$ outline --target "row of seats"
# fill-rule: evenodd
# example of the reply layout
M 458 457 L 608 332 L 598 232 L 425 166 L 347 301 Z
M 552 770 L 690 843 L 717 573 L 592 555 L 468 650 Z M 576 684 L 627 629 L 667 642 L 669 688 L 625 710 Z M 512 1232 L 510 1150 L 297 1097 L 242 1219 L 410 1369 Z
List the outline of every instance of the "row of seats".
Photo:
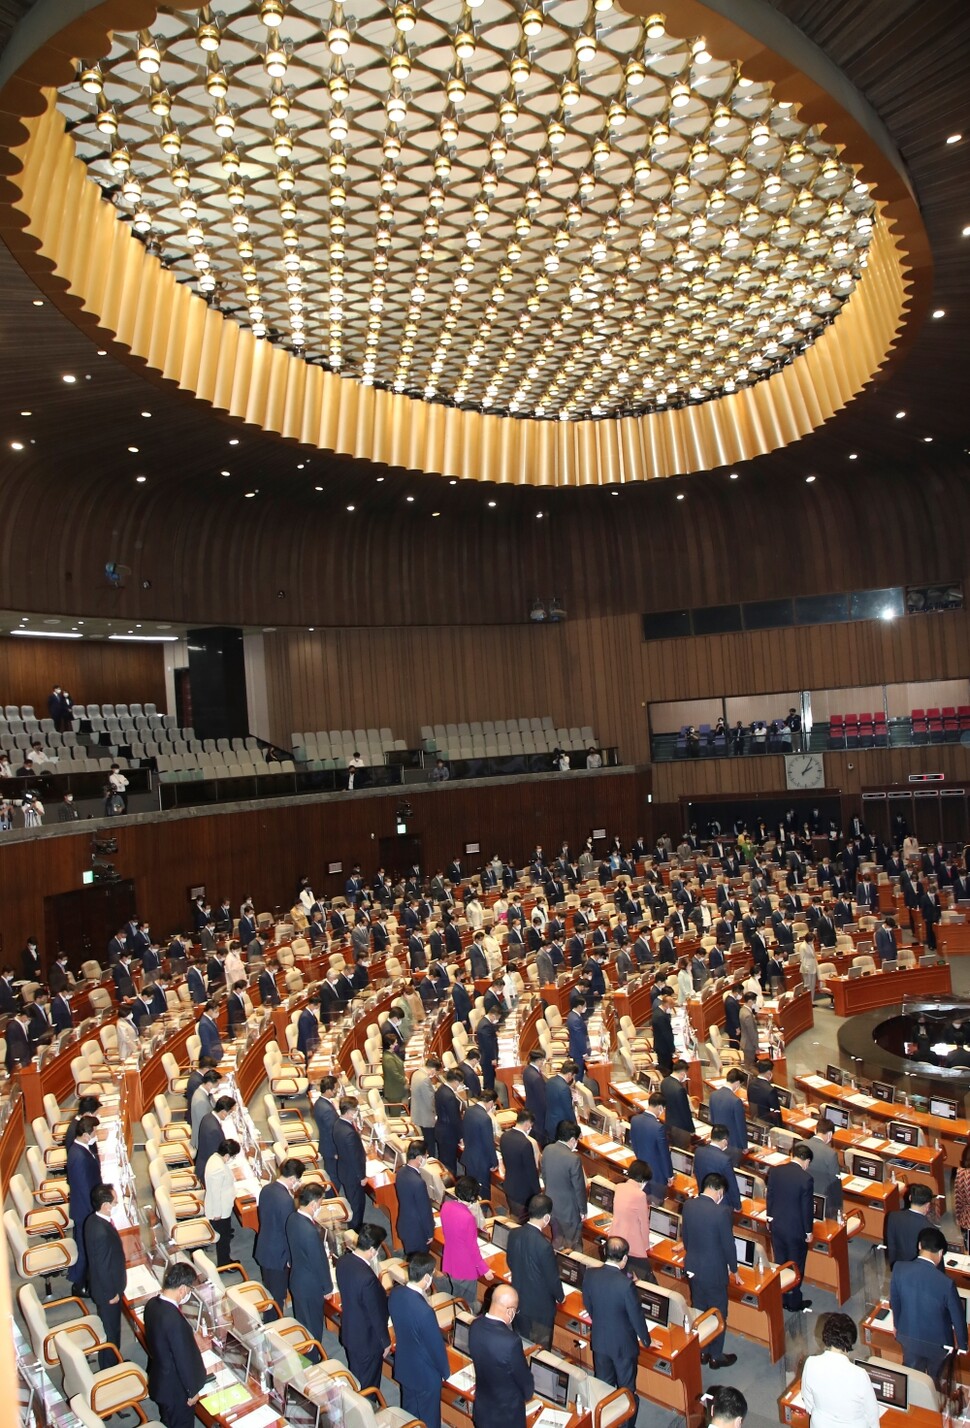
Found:
M 359 754 L 367 767 L 383 766 L 388 753 L 407 749 L 406 740 L 395 739 L 391 728 L 377 729 L 331 730 L 291 734 L 295 762 L 315 768 L 344 768 L 353 754 Z
M 970 706 L 946 706 L 937 708 L 913 709 L 911 716 L 914 743 L 958 742 L 962 732 L 970 731 Z
M 539 718 L 422 726 L 420 733 L 425 751 L 446 759 L 488 758 L 534 753 L 551 753 L 558 748 L 570 753 L 584 751 L 592 746 L 598 747 L 592 727 L 556 727 L 551 717 Z
M 830 748 L 887 747 L 889 742 L 889 732 L 885 713 L 879 711 L 874 713 L 868 712 L 848 714 L 830 714 L 828 742 Z

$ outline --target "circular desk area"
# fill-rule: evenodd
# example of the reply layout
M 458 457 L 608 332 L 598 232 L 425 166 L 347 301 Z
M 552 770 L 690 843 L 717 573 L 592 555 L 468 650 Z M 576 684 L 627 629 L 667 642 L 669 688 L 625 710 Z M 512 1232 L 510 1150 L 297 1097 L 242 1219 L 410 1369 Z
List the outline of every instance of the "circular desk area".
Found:
M 947 1057 L 959 1048 L 958 1036 L 970 1039 L 970 998 L 940 997 L 917 999 L 894 1006 L 876 1009 L 852 1018 L 838 1029 L 838 1042 L 842 1064 L 853 1077 L 894 1084 L 908 1096 L 956 1100 L 962 1117 L 964 1100 L 970 1085 L 970 1065 L 945 1065 Z

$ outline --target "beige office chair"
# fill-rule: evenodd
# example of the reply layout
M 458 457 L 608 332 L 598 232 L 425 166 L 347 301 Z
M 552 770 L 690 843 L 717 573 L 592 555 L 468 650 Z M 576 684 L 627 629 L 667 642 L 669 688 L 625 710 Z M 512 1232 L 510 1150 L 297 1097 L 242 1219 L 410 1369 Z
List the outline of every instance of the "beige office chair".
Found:
M 211 1224 L 204 1216 L 190 1219 L 180 1219 L 168 1191 L 161 1186 L 155 1192 L 155 1204 L 165 1239 L 180 1251 L 189 1252 L 202 1246 L 214 1243 L 217 1238 L 216 1233 Z
M 111 994 L 105 987 L 95 986 L 88 993 L 89 1002 L 93 1012 L 97 1014 L 110 1012 L 113 1006 Z
M 57 1098 L 48 1092 L 43 1098 L 43 1105 L 46 1118 L 53 1138 L 56 1144 L 62 1144 L 70 1123 L 70 1117 L 65 1117 L 62 1113 Z
M 166 1076 L 167 1084 L 167 1095 L 172 1096 L 179 1096 L 184 1099 L 185 1092 L 188 1081 L 188 1072 L 183 1072 L 172 1052 L 164 1051 L 161 1057 L 161 1063 Z
M 155 1096 L 153 1104 L 155 1115 L 162 1132 L 163 1141 L 191 1140 L 191 1126 L 183 1120 L 175 1120 L 166 1093 L 160 1093 Z
M 72 1411 L 84 1428 L 106 1428 L 105 1421 L 92 1410 L 81 1395 L 77 1395 L 69 1402 Z M 143 1428 L 165 1428 L 158 1420 L 150 1420 L 143 1423 Z
M 21 1219 L 28 1238 L 58 1238 L 67 1230 L 70 1222 L 68 1214 L 62 1206 L 39 1207 L 35 1206 L 33 1194 L 25 1178 L 19 1173 L 11 1177 L 8 1189 L 15 1208 Z
M 204 1212 L 204 1195 L 200 1186 L 197 1191 L 191 1188 L 180 1189 L 176 1188 L 175 1177 L 160 1158 L 154 1157 L 149 1160 L 149 1176 L 154 1193 L 161 1189 L 167 1192 L 178 1220 L 194 1219 L 202 1216 Z
M 66 1169 L 67 1152 L 63 1146 L 57 1145 L 46 1119 L 42 1117 L 38 1117 L 31 1121 L 31 1128 L 36 1146 L 41 1152 L 45 1165 L 49 1171 L 62 1172 Z M 96 1090 L 90 1094 L 97 1094 Z
M 139 1405 L 148 1397 L 148 1383 L 144 1372 L 137 1364 L 119 1358 L 114 1366 L 95 1372 L 90 1367 L 87 1354 L 73 1333 L 57 1333 L 54 1337 L 55 1349 L 63 1370 L 65 1396 L 72 1398 L 77 1395 L 97 1415 L 106 1417 L 121 1413 L 130 1408 L 134 1409 L 142 1422 L 148 1422 Z
M 67 1202 L 69 1195 L 67 1180 L 62 1177 L 50 1174 L 39 1148 L 35 1146 L 27 1146 L 25 1153 L 25 1157 L 33 1184 L 35 1197 L 44 1205 L 62 1204 Z
M 99 963 L 93 959 L 89 959 L 82 963 L 81 969 L 81 975 L 85 980 L 93 982 L 100 982 L 104 976 L 104 972 Z
M 50 1298 L 52 1277 L 57 1274 L 66 1273 L 77 1260 L 77 1247 L 73 1239 L 65 1238 L 46 1240 L 31 1245 L 17 1210 L 11 1208 L 4 1212 L 3 1221 L 15 1273 L 25 1280 L 43 1279 L 45 1284 L 45 1297 Z
M 57 1333 L 73 1333 L 84 1350 L 105 1343 L 105 1332 L 100 1318 L 89 1312 L 81 1300 L 73 1296 L 41 1302 L 33 1283 L 26 1283 L 19 1288 L 17 1297 L 34 1355 L 41 1364 L 50 1367 L 59 1362 L 54 1342 Z M 49 1317 L 49 1311 L 70 1304 L 81 1311 L 71 1318 L 52 1323 Z

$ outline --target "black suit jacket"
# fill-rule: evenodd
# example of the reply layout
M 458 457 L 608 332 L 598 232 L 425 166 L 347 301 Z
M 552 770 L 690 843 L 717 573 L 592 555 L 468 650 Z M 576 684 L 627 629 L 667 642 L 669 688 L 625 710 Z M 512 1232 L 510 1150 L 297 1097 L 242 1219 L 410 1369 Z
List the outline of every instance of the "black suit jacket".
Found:
M 726 1288 L 729 1274 L 737 1272 L 737 1260 L 733 1232 L 733 1218 L 729 1207 L 723 1203 L 719 1205 L 708 1196 L 702 1194 L 685 1201 L 683 1206 L 682 1235 L 685 1248 L 685 1267 L 698 1283 L 707 1287 Z
M 675 1057 L 676 1049 L 670 1016 L 658 1006 L 652 1015 L 652 1025 L 655 1057 L 661 1070 L 667 1071 L 671 1066 Z
M 203 1117 L 199 1125 L 195 1171 L 198 1178 L 203 1179 L 205 1167 L 211 1155 L 215 1153 L 219 1145 L 225 1138 L 225 1130 L 222 1123 L 213 1111 L 208 1111 Z
M 69 1003 L 59 995 L 53 998 L 50 1005 L 50 1010 L 53 1027 L 56 1033 L 73 1027 L 73 1019 Z
M 361 1137 L 355 1127 L 338 1115 L 333 1130 L 333 1137 L 337 1158 L 338 1172 L 342 1187 L 362 1193 L 361 1183 L 366 1173 L 366 1154 Z
M 347 1251 L 337 1260 L 335 1268 L 336 1283 L 341 1297 L 340 1341 L 352 1363 L 356 1357 L 363 1359 L 389 1347 L 387 1294 L 371 1267 L 355 1253 Z
M 890 1269 L 898 1261 L 914 1261 L 918 1256 L 918 1235 L 930 1223 L 926 1217 L 909 1209 L 900 1209 L 889 1213 L 886 1218 L 885 1229 L 885 1241 Z
M 814 1220 L 813 1205 L 814 1183 L 810 1172 L 794 1160 L 771 1168 L 767 1178 L 767 1213 L 771 1222 L 770 1226 L 772 1237 L 792 1246 L 805 1244 L 805 1236 L 811 1232 Z
M 97 1306 L 107 1303 L 116 1296 L 124 1293 L 127 1274 L 124 1248 L 119 1233 L 112 1222 L 93 1212 L 84 1223 L 84 1239 L 88 1268 L 88 1277 L 92 1298 Z
M 518 1205 L 526 1205 L 529 1199 L 540 1192 L 539 1176 L 532 1141 L 517 1128 L 509 1128 L 501 1137 L 499 1145 L 504 1165 L 504 1187 L 507 1199 Z
M 545 1138 L 546 1111 L 547 1105 L 546 1080 L 536 1066 L 530 1064 L 523 1069 L 523 1082 L 525 1107 L 533 1113 L 536 1135 Z
M 476 1387 L 473 1417 L 474 1428 L 492 1428 L 499 1423 L 510 1428 L 526 1428 L 525 1404 L 534 1393 L 533 1377 L 525 1358 L 522 1342 L 518 1334 L 508 1325 L 482 1314 L 472 1322 L 469 1334 L 469 1352 L 476 1371 Z
M 254 1257 L 260 1268 L 281 1270 L 289 1266 L 289 1249 L 286 1234 L 286 1225 L 294 1209 L 293 1195 L 280 1181 L 272 1181 L 261 1189 L 258 1201 L 258 1229 L 254 1245 Z
M 286 1236 L 290 1260 L 290 1284 L 295 1298 L 319 1297 L 332 1292 L 333 1283 L 321 1233 L 317 1226 L 309 1217 L 294 1210 L 286 1221 Z
M 7 1045 L 6 1058 L 6 1069 L 9 1074 L 17 1064 L 26 1065 L 33 1059 L 34 1050 L 26 1030 L 19 1021 L 13 1019 L 6 1025 L 5 1036 Z
M 748 1085 L 748 1103 L 754 1119 L 765 1121 L 775 1125 L 782 1125 L 781 1107 L 775 1087 L 761 1076 L 752 1076 Z
M 262 1006 L 275 1006 L 280 1004 L 281 998 L 273 974 L 267 967 L 259 975 L 258 984 Z
M 120 963 L 114 966 L 112 974 L 118 1001 L 134 999 L 135 994 L 134 984 L 129 969 Z
M 435 1090 L 436 1135 L 439 1145 L 450 1152 L 455 1150 L 461 1137 L 461 1128 L 463 1113 L 462 1102 L 449 1084 L 443 1083 Z
M 554 1321 L 556 1304 L 561 1303 L 564 1297 L 554 1250 L 551 1241 L 535 1226 L 527 1224 L 512 1231 L 509 1236 L 506 1254 L 512 1284 L 519 1296 L 518 1312 L 523 1328 L 528 1327 L 524 1321 L 531 1320 L 550 1326 Z
M 676 1076 L 668 1075 L 661 1081 L 660 1092 L 664 1100 L 665 1114 L 665 1122 L 668 1128 L 676 1128 L 692 1134 L 694 1130 L 694 1122 L 686 1086 Z
M 148 1360 L 148 1387 L 151 1398 L 162 1407 L 182 1407 L 203 1388 L 206 1372 L 191 1326 L 175 1304 L 159 1295 L 147 1302 L 144 1315 L 145 1338 Z
M 396 1173 L 395 1188 L 398 1208 L 397 1223 L 397 1238 L 402 1244 L 406 1254 L 424 1250 L 434 1235 L 434 1216 L 428 1189 L 419 1171 L 411 1165 L 405 1165 Z
M 583 1281 L 582 1292 L 584 1306 L 591 1319 L 591 1346 L 594 1352 L 605 1352 L 613 1358 L 637 1358 L 639 1342 L 649 1347 L 650 1335 L 632 1280 L 618 1267 L 604 1265 L 587 1271 Z

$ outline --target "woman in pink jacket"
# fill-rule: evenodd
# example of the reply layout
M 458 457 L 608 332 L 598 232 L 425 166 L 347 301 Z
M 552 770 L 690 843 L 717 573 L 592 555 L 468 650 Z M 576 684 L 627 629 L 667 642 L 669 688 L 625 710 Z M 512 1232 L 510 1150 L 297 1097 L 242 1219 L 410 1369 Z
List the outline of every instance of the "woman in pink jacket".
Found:
M 652 1169 L 645 1161 L 636 1160 L 628 1167 L 626 1180 L 614 1187 L 613 1213 L 610 1235 L 623 1237 L 629 1245 L 628 1269 L 638 1279 L 654 1282 L 654 1276 L 648 1259 L 650 1243 L 649 1234 L 650 1201 L 648 1197 L 649 1184 L 652 1178 Z
M 444 1243 L 442 1269 L 451 1279 L 455 1295 L 463 1299 L 472 1311 L 477 1311 L 477 1285 L 480 1278 L 491 1280 L 495 1277 L 481 1254 L 478 1243 L 478 1224 L 471 1207 L 478 1198 L 478 1183 L 473 1177 L 461 1176 L 455 1184 L 455 1199 L 446 1198 L 441 1205 L 441 1224 Z

